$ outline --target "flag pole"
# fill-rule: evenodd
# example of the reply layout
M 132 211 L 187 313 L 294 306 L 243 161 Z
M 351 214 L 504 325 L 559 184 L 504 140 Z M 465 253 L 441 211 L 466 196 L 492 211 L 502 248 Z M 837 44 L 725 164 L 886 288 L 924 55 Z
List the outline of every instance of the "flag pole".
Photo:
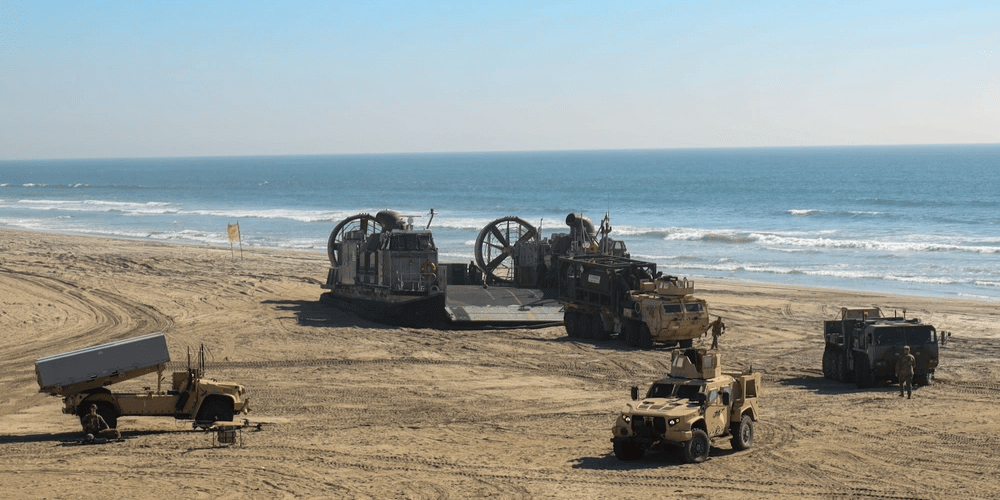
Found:
M 235 261 L 235 253 L 233 245 L 238 240 L 240 244 L 241 254 L 241 260 L 243 259 L 242 244 L 242 237 L 240 233 L 238 220 L 236 224 L 228 224 L 227 229 L 227 234 L 229 241 L 231 245 L 231 258 Z

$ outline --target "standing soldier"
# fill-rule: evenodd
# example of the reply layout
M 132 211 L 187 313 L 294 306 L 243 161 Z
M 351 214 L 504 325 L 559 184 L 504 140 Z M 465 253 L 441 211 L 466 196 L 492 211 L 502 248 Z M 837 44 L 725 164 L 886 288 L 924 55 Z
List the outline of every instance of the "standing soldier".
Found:
M 711 348 L 714 349 L 718 348 L 718 337 L 722 335 L 726 327 L 720 316 L 713 322 L 709 323 L 706 333 L 711 330 L 713 339 Z
M 908 400 L 912 395 L 912 383 L 915 365 L 915 358 L 910 352 L 910 346 L 903 346 L 903 354 L 898 360 L 896 368 L 896 373 L 900 386 L 900 397 L 902 397 L 904 392 L 904 386 Z

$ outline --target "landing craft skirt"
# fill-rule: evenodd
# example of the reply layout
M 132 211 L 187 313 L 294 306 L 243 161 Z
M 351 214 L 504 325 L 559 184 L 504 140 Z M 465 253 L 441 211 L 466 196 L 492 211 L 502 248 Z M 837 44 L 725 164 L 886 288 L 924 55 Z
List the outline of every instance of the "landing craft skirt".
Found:
M 476 323 L 506 325 L 524 325 L 563 322 L 563 306 L 558 300 L 558 292 L 553 289 L 520 288 L 501 286 L 484 287 L 480 285 L 448 285 L 446 289 L 445 314 L 451 322 L 457 324 Z

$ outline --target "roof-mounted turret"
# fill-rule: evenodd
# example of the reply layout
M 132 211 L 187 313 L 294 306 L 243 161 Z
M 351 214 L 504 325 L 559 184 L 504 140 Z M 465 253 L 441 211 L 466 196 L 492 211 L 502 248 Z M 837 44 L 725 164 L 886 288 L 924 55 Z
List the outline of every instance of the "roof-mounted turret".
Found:
M 681 296 L 689 295 L 694 293 L 694 281 L 686 278 L 680 279 L 673 276 L 664 276 L 651 281 L 643 281 L 639 287 L 641 292 L 654 292 L 660 295 Z
M 678 378 L 697 379 L 709 379 L 721 376 L 721 364 L 718 352 L 710 352 L 705 349 L 695 349 L 678 350 L 672 351 L 671 366 L 670 376 Z

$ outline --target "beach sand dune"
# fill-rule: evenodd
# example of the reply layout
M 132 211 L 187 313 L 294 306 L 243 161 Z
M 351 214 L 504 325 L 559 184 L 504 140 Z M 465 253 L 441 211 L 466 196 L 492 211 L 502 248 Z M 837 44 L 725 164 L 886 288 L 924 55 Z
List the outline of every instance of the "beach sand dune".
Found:
M 1000 421 L 996 418 L 1000 393 L 998 307 L 992 303 L 715 281 L 696 283 L 714 312 L 724 317 L 729 330 L 720 340 L 724 365 L 763 372 L 762 416 L 752 450 L 734 453 L 725 439 L 717 439 L 707 463 L 684 465 L 674 453 L 655 453 L 638 462 L 622 463 L 611 454 L 610 428 L 632 385 L 645 386 L 668 371 L 668 352 L 631 350 L 619 342 L 570 342 L 561 328 L 458 331 L 388 327 L 318 304 L 327 265 L 326 255 L 244 249 L 242 259 L 227 248 L 189 246 L 0 230 L 0 452 L 3 498 L 640 498 L 996 498 L 1000 493 Z M 247 385 L 255 418 L 275 418 L 282 423 L 243 432 L 243 447 L 214 448 L 211 435 L 169 418 L 120 418 L 125 442 L 86 446 L 65 443 L 79 437 L 78 419 L 61 413 L 61 400 L 38 392 L 32 363 L 40 357 L 157 331 L 165 332 L 174 363 L 182 367 L 188 350 L 206 345 L 209 377 Z M 869 306 L 900 309 L 955 334 L 944 347 L 936 384 L 916 389 L 913 400 L 900 399 L 895 388 L 858 389 L 822 378 L 822 320 L 833 318 L 841 306 Z M 115 386 L 128 391 L 155 384 L 155 375 Z

